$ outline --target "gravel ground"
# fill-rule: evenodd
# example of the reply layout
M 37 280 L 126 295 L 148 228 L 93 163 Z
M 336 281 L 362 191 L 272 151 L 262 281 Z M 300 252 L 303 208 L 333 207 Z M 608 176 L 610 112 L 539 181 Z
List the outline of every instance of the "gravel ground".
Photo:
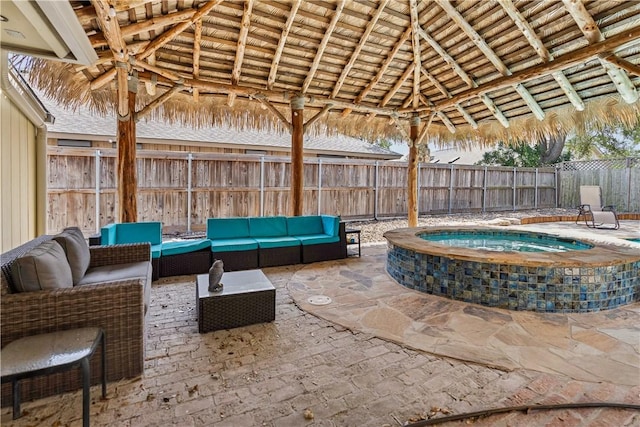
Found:
M 575 209 L 539 209 L 537 210 L 511 211 L 484 213 L 469 213 L 445 215 L 430 215 L 420 216 L 418 220 L 418 226 L 428 226 L 475 225 L 494 220 L 505 219 L 513 219 L 515 220 L 527 217 L 561 215 L 576 215 Z M 386 242 L 383 235 L 387 230 L 408 227 L 407 218 L 403 219 L 386 219 L 366 221 L 349 221 L 348 228 L 360 229 L 361 244 Z

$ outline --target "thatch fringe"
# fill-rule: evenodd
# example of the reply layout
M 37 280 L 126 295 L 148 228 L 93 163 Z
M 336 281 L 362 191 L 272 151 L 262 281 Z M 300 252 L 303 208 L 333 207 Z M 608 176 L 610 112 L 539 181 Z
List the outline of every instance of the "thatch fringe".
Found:
M 464 149 L 494 145 L 498 142 L 535 141 L 562 133 L 583 133 L 587 130 L 609 125 L 633 126 L 640 120 L 640 101 L 633 104 L 627 104 L 616 96 L 608 96 L 587 103 L 584 112 L 576 111 L 571 105 L 548 111 L 543 122 L 531 117 L 515 118 L 510 120 L 510 127 L 506 129 L 496 121 L 480 122 L 477 130 L 468 125 L 458 125 L 454 134 L 435 120 L 431 125 L 427 136 L 423 142 L 439 147 L 452 145 Z M 210 95 L 202 93 L 198 104 L 189 93 L 181 93 L 173 97 L 148 115 L 146 120 L 160 120 L 198 128 L 213 126 L 230 126 L 239 130 L 252 129 L 279 133 L 288 131 L 285 125 L 271 112 L 255 100 L 238 97 L 232 107 L 227 106 L 227 95 Z M 108 85 L 92 92 L 88 80 L 80 73 L 76 73 L 73 65 L 41 59 L 34 59 L 30 77 L 31 83 L 50 97 L 71 109 L 76 109 L 82 105 L 99 115 L 116 114 L 116 94 Z M 354 111 L 346 117 L 341 116 L 342 110 L 334 110 L 318 121 L 306 131 L 308 136 L 341 134 L 373 141 L 381 139 L 401 140 L 403 136 L 389 116 L 370 116 Z M 140 91 L 137 97 L 137 110 L 141 109 L 154 98 L 144 92 L 144 85 L 139 85 Z M 285 117 L 291 116 L 288 108 L 277 107 Z M 409 123 L 405 120 L 403 124 L 409 129 Z M 311 114 L 304 118 L 309 120 Z

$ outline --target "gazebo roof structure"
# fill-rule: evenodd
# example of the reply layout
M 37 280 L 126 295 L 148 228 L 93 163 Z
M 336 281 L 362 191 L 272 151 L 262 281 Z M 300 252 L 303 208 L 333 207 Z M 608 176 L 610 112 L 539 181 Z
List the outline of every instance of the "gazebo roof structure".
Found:
M 428 134 L 432 141 L 456 140 L 461 145 L 517 139 L 531 140 L 600 123 L 636 123 L 639 114 L 640 58 L 640 2 L 611 0 L 499 0 L 493 1 L 343 0 L 241 1 L 161 0 L 98 0 L 70 2 L 99 59 L 90 65 L 37 60 L 32 74 L 36 85 L 61 102 L 71 106 L 88 103 L 93 109 L 105 113 L 125 108 L 119 94 L 131 79 L 138 80 L 136 113 L 192 125 L 229 124 L 237 127 L 285 130 L 292 127 L 286 117 L 293 97 L 305 97 L 306 132 L 337 132 L 371 138 L 392 137 L 410 140 L 407 130 L 411 118 L 421 118 L 420 141 Z

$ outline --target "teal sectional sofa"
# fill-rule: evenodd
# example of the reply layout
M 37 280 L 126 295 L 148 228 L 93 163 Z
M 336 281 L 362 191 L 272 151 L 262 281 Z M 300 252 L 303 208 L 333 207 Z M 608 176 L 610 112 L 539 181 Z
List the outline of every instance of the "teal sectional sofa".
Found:
M 343 226 L 338 216 L 319 215 L 290 217 L 281 216 L 261 217 L 208 218 L 207 223 L 207 238 L 211 240 L 212 259 L 222 259 L 227 271 L 239 270 L 338 259 L 346 257 L 346 240 Z

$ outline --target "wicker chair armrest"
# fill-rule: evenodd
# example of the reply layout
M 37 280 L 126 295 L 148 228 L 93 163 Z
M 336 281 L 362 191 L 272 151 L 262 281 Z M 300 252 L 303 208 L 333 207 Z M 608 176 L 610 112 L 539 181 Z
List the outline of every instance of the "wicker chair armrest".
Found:
M 102 245 L 96 246 L 90 246 L 90 263 L 89 267 L 92 268 L 106 265 L 110 265 L 146 261 L 151 261 L 151 247 L 149 243 L 134 243 L 132 244 Z
M 79 286 L 61 289 L 19 293 L 4 295 L 0 302 L 0 322 L 2 326 L 1 343 L 2 347 L 11 342 L 24 336 L 82 327 L 100 327 L 104 329 L 108 342 L 112 344 L 121 339 L 136 337 L 142 342 L 144 329 L 144 280 L 138 279 L 108 283 Z

